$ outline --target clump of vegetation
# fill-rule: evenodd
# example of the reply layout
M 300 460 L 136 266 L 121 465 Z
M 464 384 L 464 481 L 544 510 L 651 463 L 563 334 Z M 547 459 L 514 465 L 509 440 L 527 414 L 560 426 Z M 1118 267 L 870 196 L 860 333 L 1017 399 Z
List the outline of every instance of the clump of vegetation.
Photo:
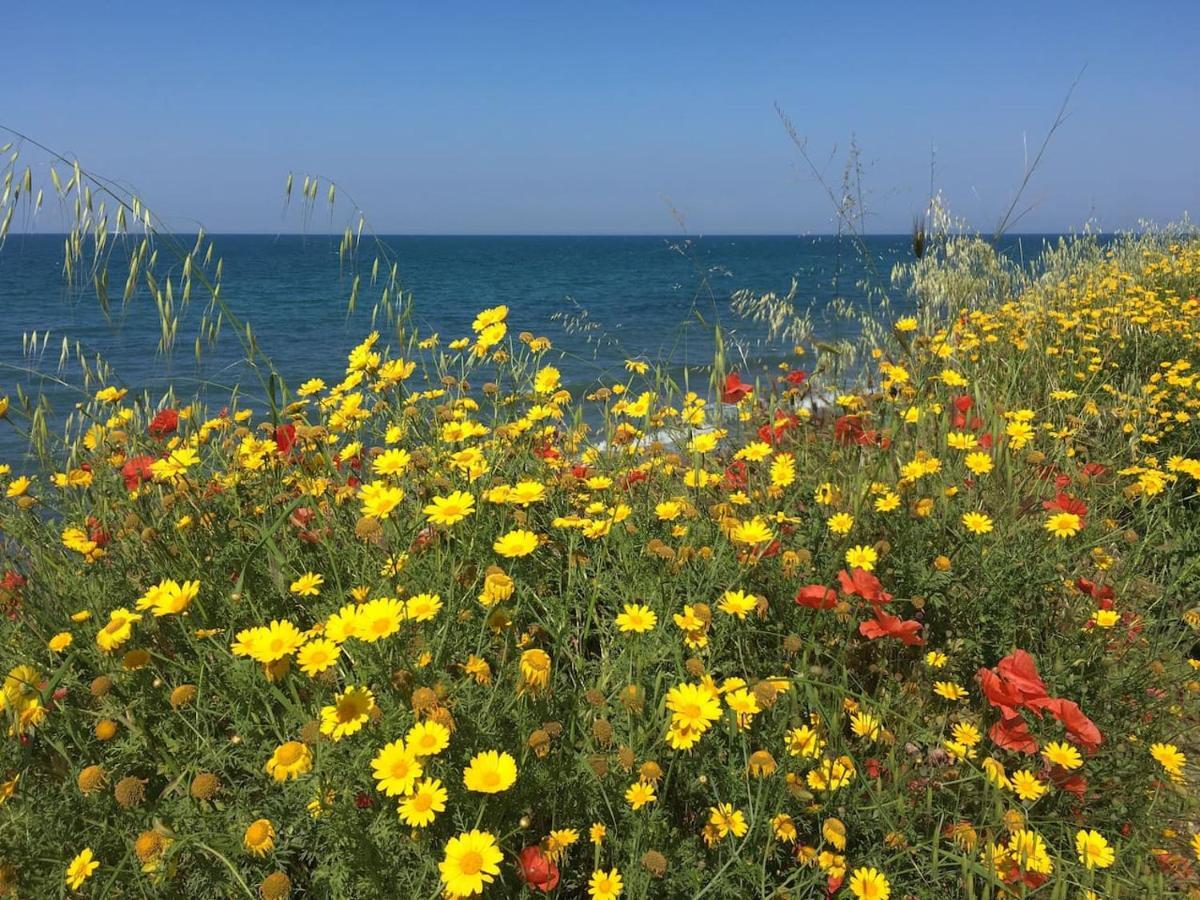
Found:
M 441 338 L 395 318 L 392 343 L 373 332 L 349 355 L 341 381 L 306 380 L 274 406 L 150 403 L 115 383 L 93 384 L 54 471 L 6 477 L 0 502 L 4 741 L 0 745 L 0 884 L 6 892 L 236 896 L 662 896 L 666 897 L 1159 896 L 1197 890 L 1196 736 L 1200 453 L 1200 240 L 1150 235 L 1062 244 L 1035 275 L 996 279 L 982 249 L 934 237 L 902 281 L 923 296 L 919 312 L 864 334 L 858 383 L 819 382 L 799 357 L 769 382 L 718 370 L 712 396 L 674 391 L 647 361 L 629 360 L 625 377 L 579 396 L 563 389 L 552 346 L 504 306 L 480 311 L 470 334 Z M 993 287 L 948 292 L 962 250 L 972 282 Z

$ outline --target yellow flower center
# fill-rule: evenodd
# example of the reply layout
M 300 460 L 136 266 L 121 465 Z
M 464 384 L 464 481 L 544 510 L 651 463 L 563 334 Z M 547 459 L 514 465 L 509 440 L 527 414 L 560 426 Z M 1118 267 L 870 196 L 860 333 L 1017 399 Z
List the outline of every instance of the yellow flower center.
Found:
M 480 853 L 471 849 L 465 853 L 460 857 L 459 866 L 461 872 L 466 875 L 472 875 L 476 874 L 481 870 L 483 863 L 483 859 Z

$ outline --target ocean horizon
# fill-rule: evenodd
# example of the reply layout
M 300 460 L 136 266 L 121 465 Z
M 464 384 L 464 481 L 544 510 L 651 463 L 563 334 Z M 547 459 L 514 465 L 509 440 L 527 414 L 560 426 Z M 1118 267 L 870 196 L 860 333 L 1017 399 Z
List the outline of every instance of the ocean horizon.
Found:
M 880 288 L 890 295 L 889 315 L 910 311 L 909 300 L 887 284 L 893 265 L 912 259 L 911 235 L 866 236 L 863 240 L 833 236 L 738 235 L 687 237 L 659 235 L 386 235 L 377 238 L 396 259 L 401 285 L 413 296 L 413 323 L 425 336 L 437 332 L 445 342 L 467 334 L 478 310 L 501 304 L 510 307 L 510 328 L 548 337 L 555 346 L 550 355 L 570 390 L 582 390 L 623 374 L 626 358 L 668 363 L 683 377 L 704 371 L 713 358 L 716 326 L 739 353 L 730 364 L 753 376 L 790 357 L 791 349 L 771 342 L 763 325 L 740 318 L 729 303 L 736 290 L 785 295 L 796 280 L 796 305 L 812 317 L 815 340 L 832 341 L 856 337 L 859 325 L 844 309 L 878 305 Z M 156 353 L 160 327 L 157 309 L 143 286 L 127 306 L 119 302 L 126 269 L 118 254 L 111 265 L 111 311 L 106 319 L 90 286 L 68 289 L 62 274 L 62 234 L 12 234 L 0 254 L 0 393 L 45 391 L 58 421 L 82 398 L 69 377 L 58 383 L 57 364 L 63 341 L 109 363 L 115 384 L 149 392 L 153 402 L 172 385 L 181 401 L 195 393 L 215 403 L 237 389 L 252 402 L 258 380 L 249 378 L 237 338 L 227 327 L 216 345 L 194 359 L 193 340 L 206 299 L 197 293 L 180 319 L 178 342 L 170 356 Z M 290 386 L 310 377 L 337 378 L 336 363 L 374 327 L 369 313 L 378 293 L 363 280 L 355 314 L 347 313 L 352 275 L 338 259 L 339 234 L 209 234 L 223 263 L 222 296 L 239 317 L 251 323 L 261 348 Z M 1006 236 L 1000 249 L 1018 259 L 1031 260 L 1059 234 Z M 13 429 L 0 430 L 0 457 L 20 455 L 25 445 Z M 22 354 L 23 341 L 34 332 L 50 335 L 37 359 Z M 369 274 L 375 240 L 363 237 L 358 270 Z M 179 234 L 171 238 L 190 248 L 195 235 Z

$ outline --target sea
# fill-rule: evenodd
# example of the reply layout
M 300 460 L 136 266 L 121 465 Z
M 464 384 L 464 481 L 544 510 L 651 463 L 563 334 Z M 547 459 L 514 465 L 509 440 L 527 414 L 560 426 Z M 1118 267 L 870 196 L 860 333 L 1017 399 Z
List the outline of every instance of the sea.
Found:
M 786 295 L 795 282 L 795 306 L 810 313 L 815 339 L 830 342 L 854 336 L 859 325 L 844 309 L 866 306 L 877 312 L 882 290 L 890 297 L 886 316 L 911 311 L 911 300 L 892 288 L 888 280 L 894 265 L 913 259 L 910 236 L 872 236 L 859 241 L 833 236 L 392 236 L 362 241 L 356 265 L 339 258 L 339 235 L 212 235 L 215 256 L 223 260 L 222 296 L 233 312 L 251 325 L 258 345 L 292 387 L 309 377 L 340 378 L 347 352 L 372 330 L 371 309 L 378 292 L 367 279 L 379 242 L 397 266 L 400 283 L 412 298 L 413 322 L 424 336 L 437 332 L 445 342 L 467 335 L 479 309 L 508 305 L 510 331 L 545 335 L 554 346 L 547 358 L 561 370 L 566 387 L 579 391 L 620 376 L 626 359 L 668 362 L 679 375 L 705 385 L 704 368 L 712 361 L 718 327 L 735 366 L 750 374 L 786 359 L 791 349 L 772 341 L 764 326 L 738 316 L 730 300 L 738 290 Z M 240 344 L 229 328 L 197 359 L 192 348 L 205 298 L 196 293 L 180 322 L 173 351 L 158 352 L 160 324 L 154 301 L 143 287 L 126 305 L 120 302 L 126 267 L 119 247 L 110 271 L 110 308 L 106 316 L 90 286 L 70 287 L 64 277 L 62 236 L 12 233 L 0 251 L 0 396 L 43 395 L 50 401 L 51 434 L 84 396 L 76 363 L 58 370 L 63 340 L 109 366 L 111 383 L 158 401 L 171 384 L 181 401 L 198 393 L 209 405 L 220 404 L 237 388 L 243 406 L 266 400 L 259 377 L 247 369 Z M 19 415 L 0 423 L 0 461 L 20 461 L 29 445 Z M 1001 249 L 1015 258 L 1033 259 L 1054 234 L 1007 237 Z M 364 274 L 354 313 L 347 312 L 355 267 Z M 160 245 L 160 266 L 171 251 Z M 38 353 L 28 352 L 36 332 Z

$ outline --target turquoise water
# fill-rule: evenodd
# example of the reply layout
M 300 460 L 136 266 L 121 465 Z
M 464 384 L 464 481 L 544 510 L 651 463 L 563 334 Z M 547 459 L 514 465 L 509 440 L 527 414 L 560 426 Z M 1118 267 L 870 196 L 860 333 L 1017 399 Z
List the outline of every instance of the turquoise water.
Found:
M 414 295 L 416 317 L 424 334 L 435 330 L 448 340 L 468 333 L 476 311 L 497 304 L 509 305 L 511 329 L 551 337 L 565 382 L 577 388 L 616 374 L 626 358 L 667 359 L 677 366 L 701 366 L 712 360 L 714 324 L 744 343 L 762 366 L 782 352 L 763 343 L 763 328 L 740 320 L 730 308 L 730 295 L 740 288 L 785 294 L 795 276 L 800 286 L 799 301 L 811 309 L 817 334 L 826 340 L 852 335 L 856 326 L 826 310 L 835 296 L 867 303 L 860 283 L 878 276 L 885 280 L 896 262 L 911 259 L 910 240 L 906 236 L 868 238 L 869 265 L 851 242 L 831 237 L 705 237 L 688 241 L 659 237 L 404 237 L 383 238 L 398 260 L 401 282 Z M 54 374 L 63 335 L 113 366 L 115 383 L 159 396 L 169 380 L 184 397 L 201 388 L 213 403 L 239 382 L 253 395 L 258 386 L 241 365 L 240 347 L 230 332 L 196 364 L 191 344 L 203 299 L 193 299 L 192 315 L 179 326 L 179 343 L 171 358 L 156 355 L 159 327 L 155 306 L 144 290 L 124 310 L 118 305 L 107 322 L 90 290 L 75 296 L 63 286 L 61 237 L 13 235 L 0 254 L 0 393 L 13 393 L 18 383 L 31 393 L 43 387 L 60 417 L 81 397 L 68 388 L 24 371 L 30 363 L 22 354 L 22 332 L 51 330 L 52 337 L 39 369 Z M 363 289 L 357 314 L 347 316 L 350 279 L 339 271 L 336 237 L 218 235 L 213 238 L 224 262 L 223 295 L 237 314 L 251 322 L 261 346 L 291 384 L 309 376 L 338 377 L 346 352 L 370 330 L 371 293 Z M 13 459 L 24 443 L 11 429 L 0 424 L 0 459 Z M 1008 246 L 1027 257 L 1037 252 L 1045 238 L 1028 236 Z M 121 264 L 112 267 L 113 292 L 119 294 L 125 272 Z

